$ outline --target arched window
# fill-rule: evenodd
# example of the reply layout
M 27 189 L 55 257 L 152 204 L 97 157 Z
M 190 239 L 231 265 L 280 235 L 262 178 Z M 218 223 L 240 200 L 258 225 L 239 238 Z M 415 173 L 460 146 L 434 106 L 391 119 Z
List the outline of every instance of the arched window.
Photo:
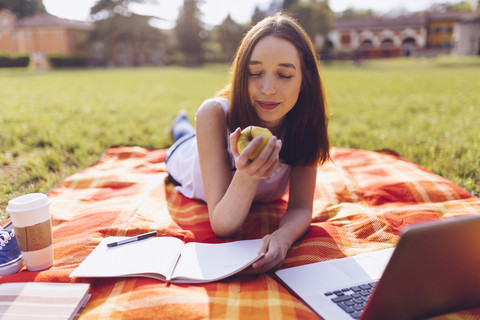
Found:
M 368 39 L 364 40 L 363 40 L 361 44 L 361 47 L 364 48 L 369 48 L 373 47 L 373 43 L 372 40 Z
M 402 47 L 405 48 L 415 48 L 416 46 L 416 41 L 415 39 L 411 37 L 406 37 L 408 38 L 403 39 L 402 43 Z
M 387 39 L 382 40 L 381 45 L 381 47 L 385 48 L 389 48 L 394 46 L 394 43 L 392 39 L 387 38 Z

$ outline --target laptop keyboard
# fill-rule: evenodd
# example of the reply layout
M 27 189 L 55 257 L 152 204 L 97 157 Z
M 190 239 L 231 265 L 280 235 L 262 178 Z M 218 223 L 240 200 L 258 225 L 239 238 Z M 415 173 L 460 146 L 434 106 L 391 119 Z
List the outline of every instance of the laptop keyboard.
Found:
M 377 282 L 368 282 L 370 283 L 363 284 L 325 293 L 325 296 L 329 297 L 336 304 L 353 318 L 357 320 L 360 316 L 371 293 L 373 289 Z

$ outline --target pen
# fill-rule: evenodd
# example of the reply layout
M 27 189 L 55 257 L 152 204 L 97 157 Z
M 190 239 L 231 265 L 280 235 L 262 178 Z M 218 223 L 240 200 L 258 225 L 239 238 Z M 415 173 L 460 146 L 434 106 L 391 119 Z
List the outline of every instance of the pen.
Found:
M 107 247 L 113 247 L 136 241 L 142 240 L 157 235 L 157 232 L 155 231 L 151 231 L 153 232 L 150 232 L 133 237 L 132 237 L 122 240 L 115 242 L 109 243 L 108 242 Z

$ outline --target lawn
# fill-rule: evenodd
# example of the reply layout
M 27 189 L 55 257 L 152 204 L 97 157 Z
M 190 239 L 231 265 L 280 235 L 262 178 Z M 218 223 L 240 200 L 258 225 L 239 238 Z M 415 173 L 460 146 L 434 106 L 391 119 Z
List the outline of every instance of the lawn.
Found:
M 47 192 L 68 176 L 94 163 L 108 147 L 116 145 L 137 145 L 165 149 L 171 142 L 168 132 L 170 124 L 178 110 L 185 108 L 192 118 L 203 100 L 214 95 L 227 82 L 229 70 L 226 65 L 211 65 L 201 68 L 190 69 L 175 67 L 136 69 L 112 69 L 45 71 L 0 69 L 0 213 L 4 210 L 9 199 L 28 192 Z M 359 68 L 348 62 L 338 62 L 323 67 L 323 73 L 327 82 L 331 119 L 329 128 L 332 146 L 358 148 L 371 150 L 392 149 L 407 159 L 451 180 L 476 196 L 480 196 L 480 101 L 480 58 L 457 59 L 450 57 L 442 57 L 434 59 L 403 59 L 364 62 Z

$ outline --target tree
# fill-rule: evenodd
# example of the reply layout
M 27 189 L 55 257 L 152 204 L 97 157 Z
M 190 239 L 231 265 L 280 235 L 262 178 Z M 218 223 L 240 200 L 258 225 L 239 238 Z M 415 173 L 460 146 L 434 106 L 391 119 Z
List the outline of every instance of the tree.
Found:
M 131 13 L 128 6 L 132 3 L 149 4 L 158 4 L 159 0 L 98 0 L 96 4 L 91 8 L 91 14 L 95 20 L 105 19 L 114 15 L 117 14 L 125 16 L 129 16 Z
M 315 39 L 315 33 L 312 27 L 313 9 L 312 2 L 308 2 L 304 1 L 305 2 L 299 2 L 294 4 L 288 9 L 291 13 L 299 22 L 303 27 L 307 33 L 308 33 L 312 40 Z
M 165 39 L 161 31 L 149 25 L 149 21 L 154 17 L 148 16 L 144 16 L 135 14 L 129 10 L 129 4 L 134 2 L 141 3 L 159 3 L 155 0 L 99 0 L 91 9 L 91 13 L 92 17 L 95 21 L 95 27 L 91 35 L 91 43 L 101 43 L 103 50 L 103 57 L 97 58 L 102 64 L 119 65 L 131 65 L 135 66 L 143 64 L 151 64 L 158 63 L 159 53 L 162 49 L 162 43 Z
M 256 6 L 253 14 L 251 20 L 251 25 L 255 25 L 256 24 L 262 20 L 266 17 L 266 13 L 263 11 L 257 6 Z
M 282 0 L 272 0 L 267 8 L 263 9 L 263 10 L 257 5 L 251 18 L 251 25 L 254 25 L 265 18 L 265 17 L 270 16 L 285 9 L 285 5 L 288 5 Z M 292 1 L 296 3 L 297 0 Z M 286 1 L 289 2 L 293 2 L 291 1 Z
M 464 0 L 456 3 L 448 3 L 450 2 L 439 3 L 433 4 L 430 8 L 431 11 L 448 12 L 471 12 L 473 11 L 472 4 L 468 1 Z
M 326 38 L 328 34 L 332 28 L 334 18 L 334 14 L 329 5 L 328 0 L 322 1 L 314 1 L 313 4 L 311 27 L 315 34 L 319 34 L 325 38 Z
M 43 4 L 42 0 L 0 0 L 0 9 L 7 9 L 13 12 L 17 17 L 17 18 L 21 18 L 32 15 L 36 13 L 42 13 L 47 12 Z
M 339 18 L 344 19 L 353 19 L 366 18 L 370 18 L 375 17 L 375 13 L 372 9 L 356 10 L 358 9 L 349 8 L 345 10 L 339 15 Z
M 229 14 L 220 25 L 216 26 L 214 30 L 217 40 L 219 43 L 223 53 L 225 61 L 230 61 L 233 57 L 240 42 L 246 30 L 242 25 L 238 24 L 233 20 Z
M 288 9 L 304 28 L 314 42 L 318 35 L 324 38 L 325 40 L 332 27 L 334 17 L 334 13 L 331 9 L 327 0 L 311 0 L 309 1 L 302 1 L 292 4 L 289 9 Z
M 298 4 L 299 0 L 283 0 L 282 5 L 283 9 L 285 10 L 289 10 L 294 6 Z
M 202 24 L 200 20 L 200 15 L 198 7 L 200 0 L 184 0 L 184 4 L 179 14 L 175 29 L 177 36 L 178 43 L 180 51 L 182 52 L 185 58 L 185 62 L 187 66 L 195 66 L 201 64 L 203 57 L 202 42 L 205 31 L 202 27 Z

